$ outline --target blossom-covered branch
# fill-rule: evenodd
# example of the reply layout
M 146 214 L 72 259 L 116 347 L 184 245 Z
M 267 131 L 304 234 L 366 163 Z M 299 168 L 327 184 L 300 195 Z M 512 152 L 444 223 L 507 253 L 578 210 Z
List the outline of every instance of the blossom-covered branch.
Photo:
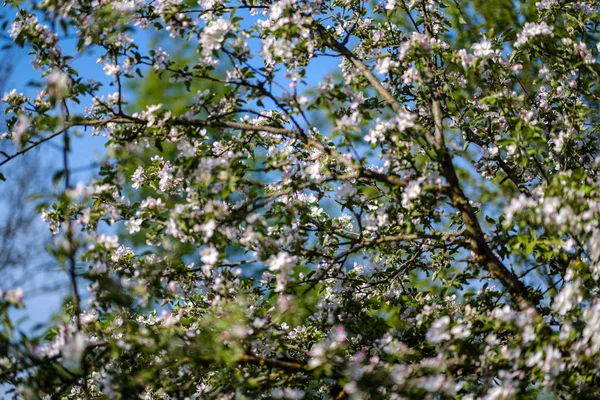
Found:
M 0 294 L 0 376 L 22 397 L 74 398 L 369 399 L 432 398 L 492 399 L 589 396 L 599 386 L 600 330 L 600 154 L 598 150 L 599 12 L 596 2 L 419 0 L 406 1 L 202 0 L 194 4 L 176 0 L 85 2 L 48 0 L 41 3 L 9 1 L 16 14 L 8 33 L 16 44 L 30 49 L 32 66 L 39 72 L 39 90 L 31 96 L 16 89 L 4 94 L 9 128 L 0 138 L 12 142 L 0 165 L 7 171 L 15 159 L 59 136 L 65 141 L 55 191 L 39 209 L 55 239 L 48 247 L 58 266 L 69 273 L 72 292 L 56 321 L 37 337 L 14 334 L 11 308 L 24 306 L 19 289 Z M 73 135 L 103 136 L 107 149 L 97 174 L 90 182 L 74 184 L 70 160 Z M 77 68 L 91 51 L 100 69 Z M 155 42 L 141 39 L 147 32 L 158 35 Z

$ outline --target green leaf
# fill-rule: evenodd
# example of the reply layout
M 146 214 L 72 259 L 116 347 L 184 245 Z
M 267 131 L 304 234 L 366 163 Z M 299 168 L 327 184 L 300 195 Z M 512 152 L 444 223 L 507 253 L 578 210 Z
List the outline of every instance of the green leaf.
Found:
M 53 176 L 52 181 L 55 185 L 59 183 L 64 175 L 64 170 L 63 170 L 56 172 Z

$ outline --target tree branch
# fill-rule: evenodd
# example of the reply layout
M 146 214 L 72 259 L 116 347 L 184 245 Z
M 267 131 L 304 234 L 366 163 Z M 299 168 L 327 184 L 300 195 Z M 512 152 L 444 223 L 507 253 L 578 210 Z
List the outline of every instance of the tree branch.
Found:
M 437 153 L 441 173 L 447 181 L 449 186 L 448 191 L 454 207 L 460 211 L 467 232 L 472 239 L 469 243 L 472 251 L 477 255 L 478 259 L 488 270 L 491 274 L 503 284 L 521 309 L 535 308 L 536 303 L 529 295 L 526 287 L 496 256 L 485 241 L 485 236 L 474 211 L 461 188 L 450 154 L 444 143 L 443 130 L 443 117 L 437 89 L 432 91 L 431 111 L 434 128 L 434 136 L 426 130 L 423 133 L 427 142 Z M 338 51 L 356 67 L 396 113 L 400 113 L 406 111 L 398 101 L 365 64 L 343 45 L 336 41 L 324 27 L 317 25 L 316 27 L 330 47 Z

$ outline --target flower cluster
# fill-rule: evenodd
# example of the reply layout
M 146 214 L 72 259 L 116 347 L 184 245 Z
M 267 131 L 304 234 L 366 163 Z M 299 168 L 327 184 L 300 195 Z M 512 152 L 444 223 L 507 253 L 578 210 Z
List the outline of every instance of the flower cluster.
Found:
M 8 129 L 0 138 L 14 140 L 14 153 L 0 153 L 0 168 L 10 168 L 10 160 L 59 137 L 65 139 L 57 189 L 39 209 L 54 238 L 48 247 L 69 280 L 69 297 L 54 322 L 40 336 L 15 334 L 11 309 L 27 304 L 21 289 L 0 292 L 0 383 L 10 383 L 21 398 L 217 399 L 367 399 L 438 398 L 493 399 L 596 396 L 600 371 L 600 172 L 597 71 L 600 14 L 595 2 L 545 0 L 501 10 L 499 20 L 483 4 L 437 0 L 369 2 L 361 0 L 327 1 L 288 0 L 231 2 L 223 0 L 92 1 L 46 0 L 42 2 L 6 1 L 18 10 L 8 36 L 31 52 L 34 66 L 41 70 L 40 92 L 30 98 L 16 89 L 4 95 Z M 86 184 L 73 185 L 69 161 L 70 137 L 76 134 L 103 135 L 107 151 L 97 176 Z M 94 53 L 101 77 L 77 68 L 78 58 Z M 168 32 L 152 42 L 142 38 L 158 31 Z

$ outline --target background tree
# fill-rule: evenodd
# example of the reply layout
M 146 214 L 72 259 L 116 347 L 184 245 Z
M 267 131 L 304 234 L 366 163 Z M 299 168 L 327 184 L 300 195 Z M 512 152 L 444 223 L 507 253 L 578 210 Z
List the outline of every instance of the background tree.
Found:
M 482 2 L 438 1 L 250 1 L 246 2 L 124 1 L 88 3 L 49 0 L 43 3 L 8 2 L 19 10 L 9 33 L 16 43 L 33 48 L 33 62 L 46 79 L 45 90 L 33 102 L 14 91 L 6 96 L 11 138 L 21 148 L 0 165 L 54 138 L 63 140 L 62 190 L 43 213 L 56 239 L 53 254 L 69 275 L 72 293 L 61 320 L 40 337 L 14 336 L 7 310 L 22 303 L 18 292 L 7 291 L 0 302 L 4 328 L 0 337 L 0 377 L 25 398 L 295 398 L 318 399 L 483 398 L 593 397 L 597 391 L 600 354 L 598 288 L 600 252 L 597 110 L 598 3 L 585 1 L 493 2 L 495 13 Z M 84 129 L 107 136 L 107 157 L 96 178 L 84 187 L 73 187 L 69 156 L 71 135 Z M 123 89 L 128 80 L 153 74 L 172 85 L 161 104 L 134 104 Z M 195 55 L 174 60 L 163 48 L 138 40 L 138 30 L 155 29 L 192 44 Z M 110 86 L 76 72 L 74 57 L 96 51 Z M 106 234 L 105 226 L 124 226 L 130 236 L 143 232 L 144 243 Z M 75 50 L 63 45 L 62 35 L 79 38 Z M 193 97 L 168 95 L 200 87 Z M 81 296 L 84 281 L 91 295 Z M 85 100 L 84 112 L 73 108 Z

